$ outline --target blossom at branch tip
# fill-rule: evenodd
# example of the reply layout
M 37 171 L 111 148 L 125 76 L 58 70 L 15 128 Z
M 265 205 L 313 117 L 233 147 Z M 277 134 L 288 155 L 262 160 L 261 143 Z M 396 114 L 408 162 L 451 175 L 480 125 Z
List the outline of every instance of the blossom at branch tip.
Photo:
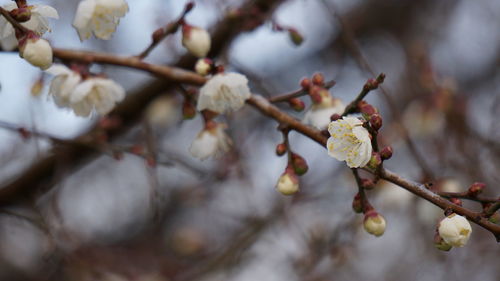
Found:
M 466 244 L 469 239 L 472 229 L 470 224 L 466 218 L 457 214 L 453 213 L 447 217 L 442 220 L 439 224 L 438 230 L 439 234 L 445 242 L 451 246 L 458 247 L 462 247 Z
M 19 50 L 19 55 L 32 65 L 38 67 L 43 70 L 48 69 L 52 65 L 53 59 L 53 53 L 52 48 L 48 42 L 48 41 L 37 37 L 35 34 L 34 37 L 24 39 L 20 41 Z
M 332 157 L 340 161 L 345 161 L 350 168 L 360 168 L 365 166 L 370 161 L 372 154 L 372 147 L 369 133 L 366 128 L 363 127 L 363 122 L 355 117 L 344 117 L 332 122 L 328 125 L 328 130 L 331 136 L 328 140 L 327 143 L 328 154 Z
M 122 86 L 110 79 L 99 77 L 92 77 L 85 80 L 77 73 L 61 65 L 55 65 L 46 71 L 57 76 L 52 80 L 49 92 L 53 97 L 56 104 L 60 107 L 71 108 L 77 116 L 88 117 L 94 109 L 98 114 L 103 115 L 107 114 L 114 108 L 116 103 L 124 99 L 125 95 L 125 91 Z
M 182 44 L 190 53 L 199 58 L 206 57 L 211 47 L 211 38 L 209 33 L 204 29 L 197 27 L 192 26 L 185 24 L 182 29 Z
M 226 152 L 230 149 L 232 142 L 230 138 L 224 131 L 227 127 L 225 124 L 215 123 L 214 126 L 209 127 L 202 130 L 194 140 L 191 145 L 189 149 L 192 156 L 201 160 L 204 160 L 210 157 L 217 157 Z
M 204 86 L 200 90 L 197 106 L 198 111 L 206 109 L 219 113 L 225 113 L 238 110 L 243 106 L 245 102 L 251 95 L 248 85 L 248 79 L 243 75 L 236 73 L 222 73 L 214 76 L 206 82 Z
M 330 118 L 333 114 L 337 114 L 341 115 L 346 107 L 339 98 L 334 98 L 329 94 L 326 96 L 322 96 L 320 103 L 314 103 L 311 107 L 306 113 L 303 120 L 304 123 L 311 125 L 321 130 L 325 129 L 331 121 Z M 327 91 L 324 92 L 328 93 Z
M 31 13 L 31 16 L 29 20 L 20 24 L 32 31 L 39 36 L 43 35 L 45 32 L 50 31 L 48 19 L 46 18 L 51 18 L 58 19 L 59 17 L 57 10 L 50 6 L 46 5 L 30 5 L 26 7 Z M 15 29 L 4 17 L 0 16 L 0 46 L 3 50 L 8 51 L 14 50 L 18 45 L 18 43 L 15 34 Z M 14 3 L 10 3 L 3 6 L 4 10 L 11 11 L 17 8 L 17 5 Z
M 127 2 L 123 0 L 82 0 L 79 4 L 73 23 L 73 27 L 77 30 L 81 41 L 89 39 L 92 34 L 99 39 L 108 40 L 112 37 L 111 36 L 116 30 L 117 25 L 119 24 L 120 18 L 125 16 L 129 9 Z
M 276 185 L 276 188 L 281 194 L 286 195 L 292 195 L 298 192 L 299 190 L 299 181 L 298 177 L 290 166 L 285 171 L 280 177 Z

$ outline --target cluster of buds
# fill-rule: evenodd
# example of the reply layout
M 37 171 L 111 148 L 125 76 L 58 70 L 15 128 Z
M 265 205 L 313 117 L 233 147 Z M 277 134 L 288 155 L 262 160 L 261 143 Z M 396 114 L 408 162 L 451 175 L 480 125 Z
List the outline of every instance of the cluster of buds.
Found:
M 364 91 L 369 91 L 377 89 L 380 84 L 384 82 L 385 78 L 385 74 L 383 73 L 382 73 L 375 79 L 368 79 L 363 88 Z
M 482 193 L 486 186 L 484 183 L 479 182 L 475 182 L 469 187 L 468 191 L 468 195 L 474 197 L 478 196 L 481 192 Z
M 308 165 L 306 161 L 303 157 L 296 153 L 292 152 L 289 146 L 288 141 L 288 131 L 282 128 L 284 137 L 284 142 L 277 145 L 276 148 L 276 155 L 281 156 L 288 154 L 288 164 L 284 172 L 278 181 L 276 188 L 279 192 L 285 195 L 291 195 L 299 191 L 299 185 L 298 176 L 304 175 L 308 170 Z

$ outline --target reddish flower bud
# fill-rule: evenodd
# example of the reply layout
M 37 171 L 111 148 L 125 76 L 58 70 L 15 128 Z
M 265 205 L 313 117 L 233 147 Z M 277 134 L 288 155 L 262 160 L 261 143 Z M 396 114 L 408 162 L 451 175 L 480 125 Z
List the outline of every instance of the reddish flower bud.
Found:
M 378 84 L 379 84 L 377 80 L 373 79 L 368 79 L 364 86 L 364 90 L 367 91 L 373 90 L 378 88 Z
M 332 115 L 331 114 L 330 119 L 331 121 L 335 121 L 342 118 L 342 116 L 336 113 Z
M 354 198 L 352 203 L 352 207 L 355 213 L 362 213 L 363 211 L 362 201 L 361 196 L 359 193 L 357 193 Z
M 292 153 L 292 167 L 293 167 L 296 174 L 300 176 L 305 174 L 308 170 L 308 166 L 306 160 L 302 157 L 299 155 L 295 153 Z
M 382 126 L 383 121 L 381 116 L 378 114 L 372 114 L 369 121 L 371 126 L 374 130 L 378 131 Z
M 320 104 L 322 101 L 321 91 L 324 89 L 318 86 L 314 85 L 309 89 L 309 94 L 313 103 L 318 104 Z
M 160 29 L 155 30 L 152 35 L 152 40 L 154 43 L 158 43 L 163 38 L 165 34 L 165 30 L 162 28 L 158 28 Z
M 194 105 L 190 102 L 189 101 L 185 101 L 182 108 L 183 116 L 184 119 L 193 119 L 196 115 L 196 109 Z
M 366 115 L 369 116 L 373 115 L 374 114 L 378 113 L 378 110 L 373 106 L 369 104 L 364 101 L 360 101 L 358 104 L 358 108 L 361 113 Z
M 369 179 L 362 179 L 361 182 L 361 186 L 365 189 L 370 190 L 374 188 L 375 186 L 375 184 L 373 180 Z
M 31 18 L 31 13 L 30 9 L 26 7 L 21 7 L 23 8 L 18 8 L 14 9 L 8 13 L 15 19 L 15 20 L 21 23 L 24 22 L 29 21 Z
M 305 89 L 306 91 L 310 89 L 311 84 L 311 80 L 308 78 L 303 78 L 300 83 L 300 85 L 304 91 Z
M 19 128 L 18 131 L 20 135 L 23 140 L 28 140 L 31 136 L 31 131 L 30 133 L 27 129 L 23 128 Z
M 292 98 L 288 100 L 289 104 L 295 111 L 299 112 L 303 110 L 304 110 L 305 106 L 304 102 L 301 99 L 297 98 Z
M 276 146 L 276 153 L 279 157 L 280 156 L 284 155 L 287 151 L 286 145 L 283 143 L 281 143 Z
M 460 206 L 462 206 L 462 200 L 461 200 L 458 198 L 450 198 L 449 201 L 454 204 Z
M 315 85 L 319 86 L 323 86 L 324 84 L 324 76 L 320 73 L 315 73 L 312 77 L 312 83 Z
M 393 153 L 393 150 L 391 146 L 385 146 L 380 152 L 380 156 L 382 160 L 387 160 L 391 158 Z
M 468 193 L 472 196 L 476 196 L 480 194 L 484 190 L 486 186 L 485 184 L 480 182 L 475 182 L 477 183 L 473 183 L 469 188 Z
M 104 117 L 100 119 L 98 124 L 100 128 L 104 129 L 105 130 L 110 130 L 118 128 L 122 123 L 120 118 L 112 116 L 108 117 Z

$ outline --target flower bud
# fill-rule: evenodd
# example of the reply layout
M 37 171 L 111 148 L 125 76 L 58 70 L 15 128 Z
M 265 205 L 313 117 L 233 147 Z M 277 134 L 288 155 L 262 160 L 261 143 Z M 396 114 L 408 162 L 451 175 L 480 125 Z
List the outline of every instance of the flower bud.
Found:
M 374 114 L 378 113 L 378 110 L 373 106 L 364 101 L 360 101 L 358 104 L 359 111 L 363 114 L 369 116 L 373 115 Z
M 284 155 L 287 151 L 286 145 L 283 143 L 281 143 L 276 146 L 276 153 L 279 157 L 280 156 Z
M 391 146 L 385 146 L 380 152 L 380 156 L 382 160 L 387 160 L 391 158 L 393 153 L 393 150 Z
M 376 113 L 372 115 L 371 116 L 369 121 L 372 128 L 377 131 L 382 127 L 382 117 L 378 114 Z
M 332 122 L 337 120 L 341 118 L 342 118 L 342 116 L 336 113 L 334 113 L 334 114 L 330 116 L 330 119 Z
M 446 243 L 439 234 L 437 231 L 434 237 L 434 244 L 436 248 L 442 251 L 449 251 L 452 247 L 452 246 Z
M 31 18 L 31 11 L 30 9 L 26 7 L 21 7 L 23 8 L 18 8 L 14 9 L 8 13 L 18 22 L 20 22 L 20 23 L 29 21 Z
M 305 174 L 308 170 L 308 166 L 306 161 L 304 158 L 299 155 L 295 153 L 292 153 L 292 165 L 294 170 L 297 175 L 301 176 Z
M 197 57 L 201 58 L 206 57 L 210 49 L 211 45 L 211 39 L 209 33 L 204 29 L 184 24 L 182 30 L 183 35 L 182 40 L 182 45 L 192 54 Z
M 160 28 L 156 30 L 155 30 L 152 35 L 152 41 L 155 43 L 157 43 L 162 40 L 165 35 L 165 30 L 164 28 Z
M 196 109 L 194 105 L 189 101 L 184 101 L 182 109 L 183 117 L 185 120 L 189 119 L 193 119 L 196 115 Z
M 288 100 L 288 101 L 290 105 L 295 111 L 299 112 L 303 110 L 304 110 L 305 106 L 304 102 L 301 99 L 297 98 L 292 98 Z
M 299 181 L 297 176 L 291 167 L 287 167 L 285 171 L 280 177 L 276 186 L 277 190 L 284 195 L 292 195 L 299 191 Z
M 324 76 L 320 73 L 315 73 L 312 77 L 312 83 L 315 85 L 319 86 L 323 86 L 324 84 Z
M 383 216 L 379 214 L 374 210 L 370 210 L 372 211 L 368 211 L 365 215 L 364 222 L 364 229 L 369 233 L 373 235 L 378 237 L 382 235 L 385 231 L 386 227 L 386 222 Z
M 457 247 L 463 247 L 467 242 L 469 238 L 472 231 L 470 224 L 465 217 L 453 213 L 445 218 L 439 223 L 438 230 L 439 234 L 447 244 Z
M 26 39 L 21 39 L 19 42 L 19 53 L 21 57 L 34 66 L 38 67 L 44 70 L 48 68 L 52 65 L 53 55 L 52 49 L 49 43 L 45 40 L 33 35 Z
M 462 206 L 462 200 L 458 198 L 450 198 L 449 201 L 454 204 L 460 206 Z
M 302 35 L 295 29 L 294 28 L 290 28 L 288 31 L 290 39 L 296 46 L 299 46 L 303 43 L 304 39 Z
M 362 213 L 363 211 L 363 207 L 361 195 L 358 192 L 354 197 L 352 204 L 352 207 L 355 213 Z
M 377 80 L 375 79 L 368 79 L 364 86 L 364 90 L 367 91 L 373 90 L 378 88 L 378 84 L 379 84 Z
M 365 189 L 370 190 L 374 188 L 375 186 L 375 184 L 373 180 L 369 179 L 361 179 L 361 186 Z
M 485 184 L 480 182 L 475 182 L 477 183 L 474 183 L 469 187 L 468 192 L 471 196 L 476 196 L 480 194 L 484 190 L 486 186 Z
M 309 94 L 313 103 L 317 104 L 321 104 L 322 100 L 321 92 L 323 88 L 319 87 L 321 86 L 314 85 L 313 86 L 309 88 Z
M 379 153 L 374 152 L 373 154 L 372 152 L 372 156 L 368 164 L 367 165 L 369 168 L 374 170 L 378 168 L 381 165 L 382 161 L 381 157 Z
M 201 58 L 203 59 L 199 59 L 195 65 L 195 71 L 200 75 L 205 76 L 209 74 L 211 72 L 213 63 L 211 59 L 205 58 Z
M 300 87 L 301 86 L 303 90 L 309 90 L 309 89 L 311 85 L 311 80 L 308 78 L 303 78 L 300 83 Z

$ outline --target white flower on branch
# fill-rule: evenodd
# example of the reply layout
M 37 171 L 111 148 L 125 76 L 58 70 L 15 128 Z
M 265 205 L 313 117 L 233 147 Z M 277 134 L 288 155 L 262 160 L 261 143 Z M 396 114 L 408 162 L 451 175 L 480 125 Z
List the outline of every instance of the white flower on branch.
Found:
M 82 0 L 79 4 L 73 23 L 74 28 L 77 30 L 81 41 L 88 40 L 93 33 L 98 39 L 109 40 L 116 29 L 121 17 L 124 17 L 129 8 L 127 3 L 123 0 Z
M 330 118 L 333 114 L 337 114 L 341 115 L 345 108 L 345 106 L 340 99 L 334 98 L 329 95 L 323 96 L 321 102 L 317 104 L 313 104 L 310 109 L 306 113 L 303 122 L 311 125 L 321 130 L 325 129 L 331 121 Z
M 219 113 L 224 113 L 238 110 L 243 106 L 245 102 L 251 95 L 247 78 L 243 75 L 236 73 L 222 73 L 214 76 L 209 80 L 205 84 L 200 90 L 197 107 L 199 111 L 206 109 Z
M 182 44 L 190 53 L 199 58 L 205 57 L 208 53 L 211 47 L 211 41 L 210 34 L 204 29 L 192 26 L 185 24 L 182 29 L 182 33 L 183 35 L 182 40 Z
M 462 247 L 466 244 L 469 239 L 470 235 L 472 231 L 471 226 L 467 219 L 464 217 L 453 213 L 447 217 L 442 220 L 439 224 L 438 230 L 439 234 L 444 241 L 446 243 L 451 246 Z
M 277 183 L 276 188 L 281 194 L 286 195 L 292 195 L 298 192 L 299 190 L 299 181 L 298 177 L 291 167 L 289 168 L 287 167 L 285 171 L 280 177 Z
M 52 80 L 50 88 L 50 93 L 59 107 L 65 107 L 72 108 L 76 115 L 86 117 L 94 110 L 100 115 L 104 115 L 110 112 L 114 107 L 116 103 L 121 101 L 125 96 L 125 90 L 118 84 L 112 80 L 99 77 L 92 77 L 87 79 L 82 82 L 82 77 L 77 73 L 61 65 L 56 65 L 46 71 L 57 76 Z
M 350 168 L 364 167 L 370 160 L 372 152 L 371 142 L 369 132 L 363 127 L 363 123 L 358 118 L 352 117 L 344 117 L 332 122 L 328 125 L 328 130 L 331 136 L 328 140 L 327 143 L 328 154 L 340 161 L 345 161 Z
M 47 18 L 52 18 L 57 19 L 59 18 L 57 10 L 50 6 L 46 5 L 31 5 L 26 7 L 30 11 L 31 15 L 30 20 L 20 23 L 25 27 L 40 36 L 46 32 L 50 30 L 48 20 Z M 0 16 L 0 46 L 3 50 L 10 51 L 16 48 L 18 44 L 15 36 L 15 32 L 14 28 L 5 18 Z M 17 5 L 14 3 L 10 3 L 3 6 L 7 11 L 11 11 L 17 8 Z
M 223 131 L 227 128 L 225 124 L 216 123 L 211 121 L 198 135 L 193 141 L 189 150 L 192 155 L 193 156 L 200 159 L 200 160 L 204 160 L 210 157 L 217 157 L 229 150 L 232 142 L 228 135 Z
M 52 49 L 50 45 L 46 40 L 39 38 L 35 35 L 32 35 L 36 37 L 24 39 L 20 41 L 19 49 L 19 53 L 21 57 L 34 66 L 38 67 L 43 70 L 47 69 L 52 65 L 53 59 L 53 53 Z

